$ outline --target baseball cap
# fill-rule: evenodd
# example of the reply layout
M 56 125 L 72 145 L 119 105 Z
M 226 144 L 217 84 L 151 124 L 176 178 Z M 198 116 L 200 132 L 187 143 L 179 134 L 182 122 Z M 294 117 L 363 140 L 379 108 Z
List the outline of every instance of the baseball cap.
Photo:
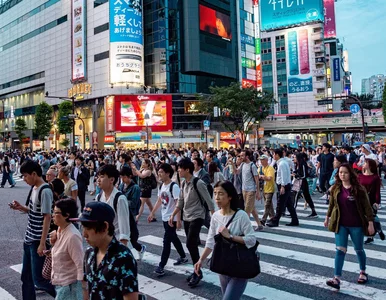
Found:
M 89 203 L 85 206 L 83 211 L 79 218 L 71 219 L 69 220 L 71 221 L 90 222 L 106 222 L 110 224 L 112 224 L 115 218 L 115 213 L 112 207 L 106 203 L 97 201 L 94 201 Z
M 367 150 L 367 151 L 371 152 L 371 150 L 370 145 L 366 144 L 364 144 L 361 146 Z
M 261 155 L 259 158 L 259 160 L 262 160 L 267 159 L 268 161 L 269 157 L 266 155 Z

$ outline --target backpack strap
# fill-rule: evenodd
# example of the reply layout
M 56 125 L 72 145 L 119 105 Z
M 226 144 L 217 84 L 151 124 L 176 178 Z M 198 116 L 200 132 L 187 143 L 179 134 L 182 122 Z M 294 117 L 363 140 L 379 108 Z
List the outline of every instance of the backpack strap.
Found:
M 197 184 L 198 180 L 201 180 L 197 177 L 194 177 L 193 181 L 193 185 L 194 189 L 196 192 L 198 196 L 202 206 L 204 206 L 204 202 L 199 191 L 198 192 Z
M 230 225 L 238 211 L 240 210 L 238 209 L 237 209 L 231 218 L 228 222 L 225 227 L 228 228 L 229 224 Z
M 118 198 L 123 195 L 123 193 L 119 191 L 120 192 L 117 192 L 114 198 L 113 205 L 115 212 L 116 214 L 117 212 L 117 208 Z
M 97 194 L 97 195 L 95 200 L 99 202 L 100 202 L 101 197 L 101 193 Z
M 159 188 L 160 191 L 161 189 L 163 185 L 163 184 L 162 182 Z
M 176 183 L 172 181 L 169 188 L 170 195 L 171 195 L 174 200 L 173 191 L 173 187 Z M 162 187 L 162 184 L 161 185 Z
M 27 197 L 27 199 L 25 205 L 26 206 L 28 207 L 29 206 L 30 200 L 32 193 L 34 187 L 32 186 Z

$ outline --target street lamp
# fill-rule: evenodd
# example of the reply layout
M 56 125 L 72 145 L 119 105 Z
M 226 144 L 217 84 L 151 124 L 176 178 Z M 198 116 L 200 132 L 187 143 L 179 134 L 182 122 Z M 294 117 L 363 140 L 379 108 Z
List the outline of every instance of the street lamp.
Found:
M 148 113 L 146 112 L 144 116 L 144 118 L 146 122 L 146 136 L 147 150 L 149 150 L 149 134 L 148 121 L 150 118 Z

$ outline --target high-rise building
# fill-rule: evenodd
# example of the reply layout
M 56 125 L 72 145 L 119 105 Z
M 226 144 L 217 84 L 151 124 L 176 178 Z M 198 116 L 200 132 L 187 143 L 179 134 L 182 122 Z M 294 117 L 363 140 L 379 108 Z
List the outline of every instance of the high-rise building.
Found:
M 384 89 L 386 85 L 386 76 L 382 74 L 377 74 L 379 75 L 374 75 L 369 78 L 362 79 L 361 93 L 364 94 L 370 94 L 374 96 L 373 100 L 377 101 L 382 100 L 383 92 Z

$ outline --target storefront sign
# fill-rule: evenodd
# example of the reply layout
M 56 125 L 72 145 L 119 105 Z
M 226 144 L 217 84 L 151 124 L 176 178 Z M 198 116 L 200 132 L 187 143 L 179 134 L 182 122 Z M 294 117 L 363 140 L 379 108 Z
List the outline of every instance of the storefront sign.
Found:
M 92 92 L 92 85 L 88 83 L 81 83 L 73 85 L 73 87 L 68 90 L 68 97 L 71 97 L 80 95 L 91 94 Z
M 72 43 L 72 74 L 71 81 L 77 81 L 82 80 L 86 78 L 86 39 L 86 0 L 72 0 L 72 14 L 71 21 L 72 27 L 71 31 Z
M 199 102 L 197 101 L 185 101 L 184 105 L 185 109 L 185 114 L 199 114 L 200 112 L 198 108 L 199 106 Z
M 110 144 L 114 145 L 115 143 L 115 136 L 109 135 L 110 136 L 105 136 L 104 139 L 104 144 L 108 144 L 112 145 Z
M 105 103 L 105 132 L 111 132 L 115 131 L 114 109 L 114 96 L 109 96 L 111 97 L 107 97 Z

